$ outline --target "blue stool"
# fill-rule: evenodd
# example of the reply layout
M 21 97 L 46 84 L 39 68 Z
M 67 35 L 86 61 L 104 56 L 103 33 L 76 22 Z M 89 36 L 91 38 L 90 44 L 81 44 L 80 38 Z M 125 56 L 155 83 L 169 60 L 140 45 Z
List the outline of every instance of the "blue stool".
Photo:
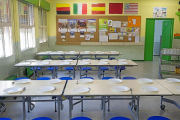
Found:
M 65 67 L 64 70 L 68 70 L 69 72 L 69 78 L 72 70 L 73 72 L 73 67 Z
M 58 79 L 63 80 L 67 80 L 65 81 L 72 80 L 72 78 L 70 77 L 61 77 Z
M 85 73 L 86 77 L 87 77 L 87 73 L 90 69 L 91 70 L 93 69 L 90 67 L 84 67 L 82 68 L 81 69 L 81 70 L 86 71 L 86 75 Z
M 104 74 L 105 70 L 109 70 L 109 68 L 107 67 L 101 67 L 100 70 L 103 71 L 103 74 L 102 74 L 104 78 Z
M 56 59 L 63 60 L 64 60 L 64 57 L 59 57 Z
M 18 78 L 14 79 L 16 80 L 26 79 L 30 79 L 27 77 L 20 77 Z
M 7 118 L 0 118 L 0 120 L 11 120 L 13 119 Z
M 77 57 L 70 57 L 70 59 L 75 60 L 77 60 Z
M 52 71 L 52 75 L 53 73 L 54 68 L 53 67 L 49 67 L 46 69 Z M 55 75 L 57 79 L 57 73 L 58 67 L 55 67 Z
M 131 120 L 131 119 L 124 117 L 115 117 L 113 118 L 109 119 L 111 120 Z
M 123 77 L 124 80 L 131 79 L 137 79 L 134 77 Z
M 82 57 L 82 59 L 91 59 L 91 57 Z
M 32 119 L 33 120 L 53 120 L 51 118 L 45 117 L 40 117 Z
M 109 60 L 111 60 L 115 59 L 115 57 L 109 57 Z
M 51 57 L 48 57 L 44 58 L 45 60 L 52 59 L 54 58 Z
M 37 78 L 37 80 L 50 80 L 52 78 L 46 77 L 41 77 Z
M 149 120 L 170 120 L 170 119 L 165 117 L 159 116 L 152 116 L 147 119 Z
M 102 80 L 106 80 L 114 78 L 115 77 L 103 77 Z
M 33 67 L 29 69 L 33 71 L 34 69 L 35 68 L 35 70 L 39 70 L 37 71 L 42 70 L 42 76 L 43 74 L 43 69 L 41 67 L 34 67 L 33 69 Z M 37 78 L 38 77 L 38 73 L 35 71 Z
M 84 79 L 88 78 L 89 79 L 93 79 L 94 81 L 94 78 L 92 77 L 83 77 L 80 79 Z
M 104 59 L 101 57 L 96 57 L 97 61 L 98 60 Z
M 87 117 L 77 117 L 75 118 L 70 119 L 73 120 L 93 120 Z

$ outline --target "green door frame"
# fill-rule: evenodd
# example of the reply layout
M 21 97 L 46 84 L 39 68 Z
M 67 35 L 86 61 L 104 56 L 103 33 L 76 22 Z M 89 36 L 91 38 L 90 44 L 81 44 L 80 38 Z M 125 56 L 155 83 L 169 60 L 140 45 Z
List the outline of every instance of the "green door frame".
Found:
M 146 18 L 146 24 L 145 39 L 144 54 L 144 61 L 152 61 L 153 59 L 153 54 L 154 38 L 154 32 L 155 24 L 155 20 L 171 20 L 172 22 L 172 29 L 173 31 L 174 29 L 174 18 Z M 173 32 L 172 30 L 172 34 L 171 41 L 173 40 Z

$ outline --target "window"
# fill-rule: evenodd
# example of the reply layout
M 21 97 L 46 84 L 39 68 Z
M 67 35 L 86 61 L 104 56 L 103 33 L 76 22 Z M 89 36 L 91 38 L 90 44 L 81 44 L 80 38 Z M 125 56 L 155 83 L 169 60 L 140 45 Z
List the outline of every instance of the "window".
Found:
M 39 43 L 43 43 L 47 42 L 47 15 L 46 17 L 47 11 L 45 10 L 40 9 L 38 10 L 39 24 Z
M 19 2 L 19 14 L 20 30 L 20 39 L 21 51 L 28 50 L 26 49 L 34 48 L 35 46 L 35 33 L 34 20 L 34 16 L 33 5 L 29 4 L 26 4 Z
M 0 58 L 3 57 L 7 57 L 12 55 L 13 54 L 12 39 L 12 30 L 11 19 L 10 15 L 11 17 L 10 10 L 10 1 L 8 0 L 0 0 Z

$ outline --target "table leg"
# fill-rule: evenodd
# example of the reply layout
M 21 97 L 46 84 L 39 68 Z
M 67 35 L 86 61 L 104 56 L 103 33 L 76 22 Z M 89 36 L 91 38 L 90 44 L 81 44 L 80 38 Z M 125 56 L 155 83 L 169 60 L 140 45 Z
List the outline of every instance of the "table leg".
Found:
M 71 120 L 72 116 L 72 97 L 70 95 L 69 100 L 69 120 Z
M 119 79 L 121 79 L 121 69 L 120 71 L 121 67 L 120 65 L 119 67 L 119 72 L 118 76 L 119 74 Z
M 103 107 L 103 120 L 107 119 L 105 117 L 105 108 L 106 110 L 105 100 L 106 96 L 101 97 L 103 98 L 103 105 L 102 103 Z
M 80 80 L 81 78 L 81 66 L 79 69 L 80 75 Z
M 35 72 L 36 70 L 34 66 L 33 68 L 33 72 L 34 80 L 36 80 L 36 74 L 35 76 L 36 73 Z
M 137 103 L 136 116 L 136 120 L 139 120 L 139 102 L 140 96 L 137 96 Z
M 100 72 L 100 67 L 98 67 L 98 78 L 101 79 L 101 74 L 100 76 L 101 72 L 100 74 L 101 70 Z
M 95 61 L 96 59 L 96 54 L 95 56 Z
M 108 59 L 110 59 L 110 55 L 108 55 Z
M 115 66 L 116 68 L 116 78 L 118 78 L 118 70 L 119 68 Z
M 73 67 L 73 79 L 75 79 L 75 67 Z
M 58 108 L 58 120 L 60 120 L 60 97 L 57 97 L 58 102 L 57 100 Z
M 26 118 L 25 105 L 25 97 L 22 97 L 22 102 L 23 100 L 22 104 L 23 102 L 23 120 L 27 119 Z
M 55 79 L 55 71 L 56 67 L 53 67 L 53 70 L 52 79 Z

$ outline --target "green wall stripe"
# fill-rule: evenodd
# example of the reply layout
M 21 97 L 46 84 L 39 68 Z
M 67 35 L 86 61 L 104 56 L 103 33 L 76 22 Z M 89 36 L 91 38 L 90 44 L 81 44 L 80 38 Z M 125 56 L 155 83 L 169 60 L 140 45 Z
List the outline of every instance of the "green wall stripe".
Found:
M 39 6 L 39 0 L 23 0 L 25 1 L 36 6 Z

